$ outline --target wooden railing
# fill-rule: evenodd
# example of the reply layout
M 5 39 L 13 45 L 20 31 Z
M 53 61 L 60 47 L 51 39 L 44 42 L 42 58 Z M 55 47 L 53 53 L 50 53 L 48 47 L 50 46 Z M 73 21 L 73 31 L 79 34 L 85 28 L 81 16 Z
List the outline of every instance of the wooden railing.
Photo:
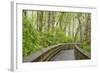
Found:
M 53 45 L 53 46 L 49 46 L 49 47 L 41 49 L 41 50 L 26 57 L 23 57 L 23 62 L 42 61 L 43 60 L 44 61 L 47 56 L 48 55 L 51 56 L 49 54 L 51 54 L 51 53 L 55 53 L 55 51 L 57 51 L 59 46 L 60 47 L 63 44 Z M 44 59 L 44 56 L 46 56 Z M 46 55 L 46 54 L 48 54 Z M 52 52 L 51 51 L 52 51 Z
M 23 62 L 32 62 L 45 61 L 50 61 L 56 54 L 62 50 L 76 49 L 75 50 L 75 58 L 78 59 L 90 59 L 90 56 L 84 51 L 79 48 L 78 45 L 81 45 L 78 43 L 61 43 L 61 44 L 50 46 L 46 48 L 44 48 L 37 52 L 30 55 L 31 56 L 23 57 Z
M 74 50 L 75 48 L 75 54 L 74 52 L 75 56 L 76 61 L 77 60 L 84 59 L 90 59 L 91 58 L 90 54 L 82 49 L 77 45 L 76 44 Z

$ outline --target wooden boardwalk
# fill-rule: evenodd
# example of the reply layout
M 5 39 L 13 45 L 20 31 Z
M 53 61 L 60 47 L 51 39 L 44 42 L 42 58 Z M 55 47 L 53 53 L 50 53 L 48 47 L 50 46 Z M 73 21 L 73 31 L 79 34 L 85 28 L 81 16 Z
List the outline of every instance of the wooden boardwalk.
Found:
M 39 51 L 37 51 L 37 52 L 30 55 L 26 57 L 23 57 L 23 62 L 35 62 L 50 61 L 58 61 L 71 60 L 75 60 L 86 59 L 90 59 L 91 58 L 89 54 L 90 53 L 88 53 L 79 47 L 80 44 L 78 43 L 61 43 L 61 44 L 50 46 L 46 48 L 44 48 Z
M 71 60 L 75 60 L 74 49 L 70 49 L 72 50 L 64 50 L 60 51 L 57 55 L 52 58 L 51 61 L 60 61 Z

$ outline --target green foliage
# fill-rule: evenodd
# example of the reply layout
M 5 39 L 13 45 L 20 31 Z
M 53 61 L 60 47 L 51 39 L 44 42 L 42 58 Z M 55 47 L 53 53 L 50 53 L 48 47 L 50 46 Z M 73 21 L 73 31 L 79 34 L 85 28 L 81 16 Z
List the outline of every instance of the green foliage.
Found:
M 57 31 L 56 35 L 55 35 L 57 43 L 65 43 L 70 42 L 68 43 L 72 42 L 72 38 L 68 36 L 66 36 L 66 35 L 63 31 L 59 30 L 61 31 Z
M 91 46 L 87 41 L 84 41 L 81 46 L 82 48 L 88 52 L 91 52 L 91 48 L 90 50 Z
M 46 32 L 42 35 L 44 36 L 43 39 L 46 44 L 46 46 L 49 46 L 55 44 L 54 40 L 55 42 L 55 34 L 54 36 L 52 32 Z
M 68 43 L 72 43 L 74 41 L 72 37 L 68 36 L 66 38 L 66 42 Z
M 26 56 L 38 50 L 40 50 L 38 49 L 42 47 L 39 45 L 40 41 L 39 43 L 40 38 L 39 33 L 33 29 L 30 21 L 26 19 L 25 18 L 25 22 L 23 26 L 23 56 Z

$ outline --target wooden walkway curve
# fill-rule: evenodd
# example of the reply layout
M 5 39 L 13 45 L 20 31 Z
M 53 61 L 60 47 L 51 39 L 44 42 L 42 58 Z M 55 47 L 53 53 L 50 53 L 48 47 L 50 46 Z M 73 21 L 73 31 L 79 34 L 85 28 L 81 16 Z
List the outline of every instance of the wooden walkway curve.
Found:
M 23 62 L 34 62 L 49 61 L 58 61 L 71 60 L 75 60 L 86 59 L 90 59 L 90 54 L 89 54 L 85 51 L 78 47 L 81 45 L 78 43 L 60 43 L 60 44 L 47 47 L 48 48 L 44 48 L 39 51 L 37 51 L 37 52 L 32 54 L 28 56 L 23 58 Z

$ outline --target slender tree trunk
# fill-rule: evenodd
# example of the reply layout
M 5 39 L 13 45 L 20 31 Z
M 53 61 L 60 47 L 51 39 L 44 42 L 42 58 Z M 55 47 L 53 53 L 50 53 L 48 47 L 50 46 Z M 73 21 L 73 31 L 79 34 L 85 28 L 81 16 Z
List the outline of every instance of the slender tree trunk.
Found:
M 48 28 L 47 26 L 48 30 L 49 32 L 50 30 L 50 17 L 51 13 L 49 11 L 48 14 Z
M 42 32 L 43 24 L 43 12 L 41 11 L 37 11 L 37 30 L 40 32 Z

